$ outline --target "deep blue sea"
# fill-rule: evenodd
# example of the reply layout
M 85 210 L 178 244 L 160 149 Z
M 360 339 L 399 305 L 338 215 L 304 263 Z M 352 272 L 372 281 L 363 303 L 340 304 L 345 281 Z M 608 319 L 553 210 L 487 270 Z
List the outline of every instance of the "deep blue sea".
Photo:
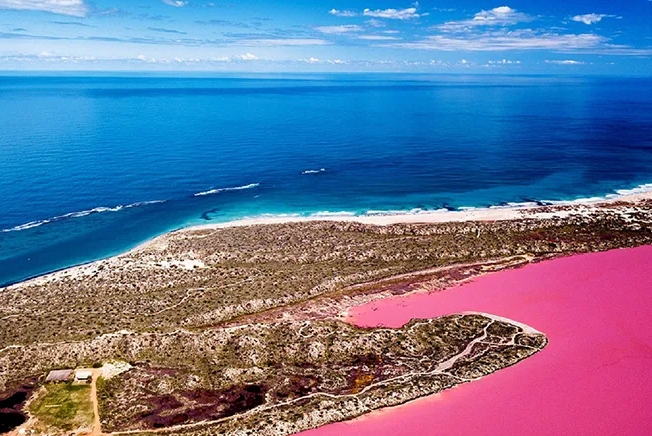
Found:
M 119 253 L 154 236 L 184 226 L 271 214 L 374 213 L 479 207 L 531 201 L 567 200 L 611 194 L 652 182 L 652 79 L 484 76 L 314 75 L 207 78 L 124 77 L 0 76 L 0 285 Z

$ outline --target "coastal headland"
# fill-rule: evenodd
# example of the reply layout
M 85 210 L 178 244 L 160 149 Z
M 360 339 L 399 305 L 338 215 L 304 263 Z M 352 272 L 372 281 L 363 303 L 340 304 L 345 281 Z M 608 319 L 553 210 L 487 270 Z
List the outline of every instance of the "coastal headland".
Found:
M 501 306 L 455 306 L 455 310 L 407 316 L 395 324 L 357 322 L 358 307 L 409 298 L 432 298 L 457 292 L 455 286 L 505 274 L 502 270 L 527 271 L 526 265 L 572 255 L 652 244 L 652 195 L 644 194 L 598 202 L 386 216 L 249 220 L 180 230 L 155 239 L 123 255 L 46 275 L 0 290 L 0 400 L 18 399 L 0 413 L 24 416 L 21 430 L 52 434 L 62 422 L 45 425 L 35 404 L 48 392 L 43 377 L 53 369 L 119 366 L 122 370 L 98 379 L 96 396 L 102 434 L 218 434 L 290 434 L 363 415 L 369 411 L 397 405 L 432 394 L 464 391 L 469 388 L 449 389 L 473 381 L 472 387 L 516 370 L 543 357 L 555 343 L 554 328 L 527 313 L 503 311 Z M 505 293 L 517 301 L 521 289 L 514 281 Z

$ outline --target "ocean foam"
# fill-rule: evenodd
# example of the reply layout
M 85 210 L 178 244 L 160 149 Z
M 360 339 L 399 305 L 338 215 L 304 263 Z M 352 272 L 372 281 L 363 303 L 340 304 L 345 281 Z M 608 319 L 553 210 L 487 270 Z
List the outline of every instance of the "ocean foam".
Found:
M 29 229 L 41 226 L 47 224 L 73 218 L 78 218 L 87 216 L 93 214 L 108 212 L 117 212 L 121 210 L 152 204 L 164 203 L 164 200 L 156 200 L 154 201 L 137 202 L 125 205 L 120 205 L 113 207 L 99 207 L 87 210 L 77 212 L 73 212 L 47 219 L 34 221 L 23 224 L 7 229 L 0 230 L 0 233 L 15 232 Z
M 652 192 L 652 183 L 647 184 L 643 184 L 631 189 L 620 189 L 603 196 L 597 196 L 585 197 L 569 200 L 541 200 L 518 202 L 509 202 L 488 206 L 464 206 L 458 207 L 453 211 L 467 212 L 471 212 L 495 209 L 507 209 L 536 207 L 544 205 L 558 206 L 569 205 L 579 205 L 587 203 L 593 203 L 616 199 L 627 196 L 647 193 Z M 410 210 L 368 210 L 362 215 L 367 216 L 385 216 L 426 214 L 436 212 L 452 212 L 448 208 L 434 209 L 415 208 Z
M 489 209 L 508 209 L 512 208 L 529 207 L 535 207 L 540 205 L 536 202 L 510 202 L 503 204 L 499 205 L 495 205 L 489 206 Z
M 302 215 L 298 213 L 287 213 L 273 214 L 265 213 L 254 217 L 245 217 L 244 219 L 268 218 L 294 218 L 299 217 Z
M 259 187 L 260 183 L 254 183 L 246 185 L 243 186 L 233 187 L 213 189 L 207 191 L 201 192 L 194 194 L 195 197 L 200 196 L 204 196 L 211 195 L 223 192 L 244 190 Z
M 355 216 L 356 214 L 355 212 L 343 211 L 336 212 L 326 211 L 319 211 L 321 212 L 316 212 L 311 214 L 310 217 L 340 217 Z
M 322 168 L 318 170 L 306 170 L 301 172 L 302 175 L 315 174 L 317 174 L 322 173 L 327 171 L 326 168 Z
M 439 209 L 432 209 L 414 208 L 410 210 L 369 210 L 364 213 L 365 216 L 385 216 L 408 215 L 413 215 L 426 214 L 436 212 L 448 212 L 448 209 L 443 208 Z
M 603 196 L 584 197 L 571 200 L 556 200 L 544 201 L 553 205 L 567 205 L 597 202 L 608 200 L 612 200 L 627 196 L 633 195 L 644 194 L 652 192 L 652 183 L 648 183 L 646 184 L 642 184 L 630 189 L 619 189 L 614 191 L 614 193 L 609 193 Z
M 625 189 L 617 190 L 616 193 L 617 195 L 622 196 L 639 194 L 643 194 L 652 191 L 652 183 L 648 183 L 650 184 L 645 184 L 639 185 L 639 186 L 632 189 Z

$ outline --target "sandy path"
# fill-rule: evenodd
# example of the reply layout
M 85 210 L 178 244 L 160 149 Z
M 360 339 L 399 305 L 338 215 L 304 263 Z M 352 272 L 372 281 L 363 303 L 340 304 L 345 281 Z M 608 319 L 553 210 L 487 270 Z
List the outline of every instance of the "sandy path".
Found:
M 93 429 L 91 433 L 92 436 L 98 436 L 102 435 L 100 419 L 99 410 L 99 406 L 97 398 L 97 380 L 102 374 L 102 368 L 98 369 L 91 369 L 92 373 L 91 392 L 91 399 L 93 407 L 94 419 L 93 425 Z

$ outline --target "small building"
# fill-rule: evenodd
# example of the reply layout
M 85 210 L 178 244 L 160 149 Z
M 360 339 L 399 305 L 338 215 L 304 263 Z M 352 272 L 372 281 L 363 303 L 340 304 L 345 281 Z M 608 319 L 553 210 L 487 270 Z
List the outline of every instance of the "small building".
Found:
M 92 377 L 92 371 L 88 370 L 77 370 L 75 374 L 75 380 L 79 382 L 87 382 L 91 381 Z
M 69 369 L 62 370 L 54 370 L 49 373 L 46 379 L 46 382 L 58 383 L 61 382 L 67 382 L 71 380 L 73 372 L 73 370 Z

